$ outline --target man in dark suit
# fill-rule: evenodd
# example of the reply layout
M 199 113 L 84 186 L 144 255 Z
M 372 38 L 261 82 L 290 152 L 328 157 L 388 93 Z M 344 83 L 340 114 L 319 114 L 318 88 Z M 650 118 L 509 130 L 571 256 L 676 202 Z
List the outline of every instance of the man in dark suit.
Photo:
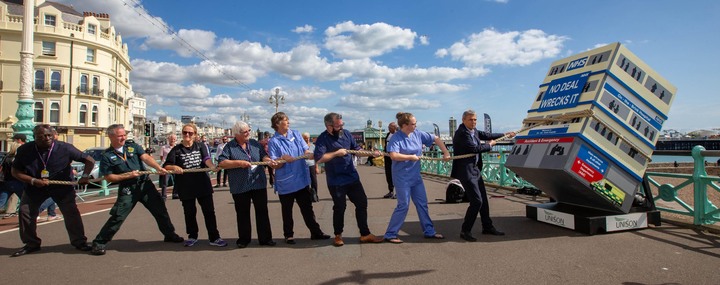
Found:
M 471 233 L 479 211 L 483 228 L 482 234 L 503 235 L 505 234 L 495 229 L 489 214 L 486 191 L 481 173 L 482 165 L 482 161 L 479 157 L 480 153 L 490 151 L 495 144 L 494 140 L 508 134 L 511 137 L 515 136 L 516 132 L 510 132 L 505 134 L 499 133 L 490 133 L 479 131 L 475 128 L 477 121 L 477 116 L 474 110 L 468 110 L 463 113 L 462 120 L 463 123 L 459 126 L 453 138 L 454 156 L 458 156 L 477 152 L 477 156 L 453 160 L 451 176 L 461 181 L 465 191 L 465 195 L 469 198 L 470 204 L 467 210 L 461 230 L 460 237 L 468 241 L 478 241 Z M 491 140 L 487 143 L 481 143 L 480 140 Z
M 396 197 L 394 193 L 394 186 L 393 182 L 391 164 L 392 166 L 392 161 L 389 156 L 384 156 L 384 164 L 386 179 L 388 186 L 389 192 L 382 198 L 391 198 L 395 199 Z M 388 126 L 388 131 L 387 135 L 385 139 L 385 144 L 384 149 L 387 153 L 387 143 L 397 130 L 397 125 L 395 122 L 391 122 Z

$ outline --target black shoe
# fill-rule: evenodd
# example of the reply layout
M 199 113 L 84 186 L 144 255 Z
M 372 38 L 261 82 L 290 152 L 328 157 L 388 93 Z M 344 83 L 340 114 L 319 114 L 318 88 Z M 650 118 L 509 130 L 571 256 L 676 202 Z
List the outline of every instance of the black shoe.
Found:
M 316 235 L 311 235 L 311 240 L 315 240 L 330 239 L 331 236 L 323 233 L 324 234 Z
M 286 243 L 289 244 L 296 244 L 296 242 L 294 238 L 292 237 L 286 237 L 285 240 Z
M 220 184 L 217 184 L 213 187 L 217 188 L 220 187 Z
M 184 241 L 184 238 L 180 237 L 179 235 L 175 234 L 174 236 L 166 237 L 164 238 L 164 242 L 167 242 L 180 243 Z
M 241 243 L 237 243 L 237 247 L 243 249 L 241 248 L 245 248 L 249 245 Z
M 493 227 L 494 228 L 484 229 L 482 230 L 482 234 L 488 234 L 492 235 L 501 236 L 505 235 L 505 233 L 497 230 Z
M 463 231 L 460 233 L 460 237 L 465 240 L 468 241 L 472 242 L 476 242 L 478 240 L 470 233 L 472 232 L 467 231 Z
M 276 244 L 276 242 L 272 240 L 269 241 L 264 243 L 260 243 L 260 245 L 273 246 L 277 245 Z
M 223 187 L 227 187 L 227 184 L 225 183 L 223 183 Z
M 383 198 L 391 198 L 395 195 L 394 194 L 393 192 L 389 192 L 389 193 L 383 196 Z
M 42 248 L 38 247 L 30 247 L 24 246 L 26 247 L 20 248 L 22 249 L 12 254 L 11 257 L 17 257 L 25 255 L 33 252 L 38 251 Z
M 83 243 L 82 245 L 76 246 L 76 249 L 83 251 L 89 251 L 93 248 L 92 247 L 89 243 L 85 242 L 87 243 Z
M 179 199 L 179 196 L 177 195 L 172 195 L 172 199 Z
M 105 245 L 95 244 L 94 243 L 91 250 L 91 254 L 94 255 L 105 255 L 106 251 L 105 250 Z

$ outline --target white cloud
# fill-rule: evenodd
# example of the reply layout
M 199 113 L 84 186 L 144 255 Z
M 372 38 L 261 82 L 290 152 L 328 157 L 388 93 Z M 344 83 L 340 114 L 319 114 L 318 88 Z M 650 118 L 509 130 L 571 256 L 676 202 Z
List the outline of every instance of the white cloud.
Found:
M 188 86 L 183 86 L 176 83 L 166 83 L 154 82 L 146 80 L 133 80 L 133 87 L 134 91 L 150 95 L 159 95 L 165 97 L 190 98 L 205 98 L 210 95 L 211 91 L 210 89 L 203 85 L 196 84 L 192 84 Z
M 485 0 L 488 1 L 500 3 L 506 3 L 510 0 Z
M 256 62 L 268 60 L 274 56 L 274 52 L 271 48 L 266 46 L 264 48 L 261 43 L 247 41 L 239 42 L 233 39 L 223 38 L 218 46 L 212 51 L 207 53 L 208 56 L 219 62 L 227 64 L 249 65 Z
M 158 95 L 144 95 L 145 100 L 146 98 L 147 105 L 148 107 L 155 106 L 166 106 L 170 107 L 175 106 L 178 102 L 175 100 L 170 100 L 162 97 Z
M 441 101 L 403 98 L 385 99 L 372 98 L 364 96 L 350 95 L 340 99 L 338 106 L 353 108 L 357 108 L 377 110 L 400 110 L 423 109 L 435 108 L 441 106 L 440 102 Z
M 504 33 L 496 31 L 495 29 L 486 29 L 481 32 L 470 36 L 468 38 L 454 44 L 449 49 L 440 49 L 434 54 L 439 57 L 443 57 L 450 54 L 453 60 L 459 60 L 470 66 L 499 65 L 518 65 L 522 66 L 531 64 L 545 58 L 551 58 L 560 54 L 563 46 L 563 42 L 570 38 L 565 36 L 549 35 L 540 30 L 532 29 L 521 32 L 517 31 L 512 31 Z
M 183 98 L 179 100 L 181 106 L 192 106 L 215 107 L 235 106 L 240 105 L 250 105 L 254 104 L 246 98 L 233 98 L 229 95 L 225 94 L 220 94 L 215 96 L 206 98 Z
M 332 96 L 336 94 L 335 91 L 323 89 L 317 86 L 310 87 L 310 88 L 303 86 L 299 88 L 286 88 L 276 87 L 266 90 L 262 89 L 258 90 L 247 91 L 240 93 L 240 96 L 246 97 L 253 102 L 268 102 L 270 97 L 276 95 L 275 89 L 278 88 L 280 89 L 279 95 L 284 96 L 286 103 L 307 103 Z
M 338 24 L 333 27 L 328 27 L 325 32 L 326 38 L 324 47 L 333 52 L 334 57 L 343 58 L 362 58 L 378 56 L 389 52 L 393 49 L 400 47 L 407 49 L 412 49 L 414 44 L 414 40 L 418 35 L 409 29 L 404 29 L 381 22 L 370 25 L 365 24 L 361 25 L 355 25 L 352 21 L 348 21 Z M 349 32 L 349 36 L 344 34 Z
M 182 109 L 183 112 L 195 112 L 199 113 L 208 112 L 209 110 L 209 108 L 200 106 L 184 106 Z
M 214 32 L 195 29 L 190 30 L 184 29 L 180 29 L 176 34 L 161 34 L 148 37 L 140 48 L 144 49 L 148 47 L 156 49 L 164 49 L 176 51 L 178 55 L 185 57 L 192 57 L 196 54 L 194 48 L 203 53 L 211 49 L 215 42 L 216 36 Z
M 154 26 L 144 19 L 138 13 L 152 20 L 153 18 L 145 12 L 146 11 L 134 3 L 142 4 L 142 0 L 135 0 L 130 2 L 126 5 L 121 1 L 76 0 L 60 0 L 60 2 L 66 5 L 71 5 L 75 7 L 81 12 L 86 11 L 90 11 L 98 13 L 106 13 L 110 15 L 111 24 L 115 27 L 116 31 L 122 35 L 124 39 L 133 37 L 138 38 L 142 38 L 155 35 L 162 34 L 165 29 L 162 25 L 168 25 L 161 17 L 155 17 L 156 22 Z
M 420 38 L 419 38 L 422 45 L 429 45 L 429 37 L 426 35 L 422 35 L 424 36 L 420 36 Z
M 310 25 L 306 24 L 306 25 L 302 27 L 298 26 L 293 30 L 290 31 L 300 34 L 301 33 L 311 33 L 316 29 Z
M 160 109 L 156 111 L 155 110 L 154 115 L 161 116 L 167 116 L 168 114 L 168 112 L 164 111 L 161 109 Z
M 416 83 L 390 82 L 384 79 L 369 79 L 364 81 L 358 81 L 350 83 L 344 83 L 340 85 L 341 90 L 360 95 L 375 97 L 383 96 L 384 97 L 413 97 L 422 94 L 451 93 L 468 89 L 469 85 L 462 84 L 456 85 L 445 83 Z
M 246 84 L 254 83 L 258 77 L 266 75 L 264 71 L 258 70 L 248 66 L 222 65 L 204 61 L 198 64 L 186 66 L 181 66 L 175 63 L 165 62 L 158 62 L 141 59 L 135 59 L 130 62 L 134 67 L 133 74 L 133 78 L 157 82 L 172 82 L 176 83 L 191 82 L 202 84 L 210 84 L 230 86 L 235 86 L 239 84 L 222 73 L 227 74 Z

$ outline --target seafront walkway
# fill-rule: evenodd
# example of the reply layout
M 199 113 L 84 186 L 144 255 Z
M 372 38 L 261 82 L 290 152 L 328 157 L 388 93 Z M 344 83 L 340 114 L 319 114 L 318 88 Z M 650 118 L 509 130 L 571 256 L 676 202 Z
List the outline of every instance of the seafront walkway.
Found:
M 299 212 L 295 206 L 295 245 L 285 244 L 282 239 L 282 223 L 279 199 L 268 189 L 270 216 L 274 240 L 279 243 L 275 247 L 259 246 L 256 239 L 245 250 L 234 247 L 237 233 L 234 205 L 227 187 L 216 188 L 214 199 L 220 235 L 231 244 L 225 248 L 212 247 L 208 243 L 202 215 L 199 210 L 200 242 L 190 248 L 163 242 L 154 220 L 142 205 L 138 205 L 108 247 L 106 256 L 92 256 L 71 247 L 62 221 L 43 222 L 38 225 L 38 234 L 43 240 L 42 251 L 16 258 L 7 257 L 22 246 L 17 231 L 17 219 L 0 219 L 0 256 L 6 256 L 2 266 L 4 280 L 21 284 L 57 283 L 62 284 L 341 284 L 716 284 L 720 258 L 720 235 L 668 224 L 647 229 L 590 236 L 525 218 L 525 204 L 548 202 L 547 198 L 522 195 L 506 189 L 488 188 L 488 195 L 497 196 L 489 201 L 494 224 L 505 236 L 482 236 L 479 218 L 473 232 L 480 239 L 472 244 L 459 238 L 460 226 L 468 203 L 446 204 L 438 199 L 444 199 L 446 178 L 426 175 L 425 184 L 428 195 L 430 214 L 437 232 L 447 236 L 444 240 L 425 239 L 412 205 L 399 235 L 404 243 L 360 244 L 352 203 L 348 203 L 345 220 L 345 246 L 334 247 L 331 240 L 312 241 Z M 368 220 L 371 231 L 378 236 L 384 234 L 397 200 L 381 198 L 387 191 L 383 167 L 362 166 L 357 167 L 369 198 Z M 87 236 L 91 241 L 107 219 L 116 196 L 113 191 L 109 197 L 84 197 L 87 202 L 79 202 Z M 325 173 L 318 176 L 320 202 L 313 204 L 317 219 L 325 233 L 332 234 L 332 203 L 325 182 Z M 167 207 L 179 235 L 187 238 L 180 200 L 167 200 Z

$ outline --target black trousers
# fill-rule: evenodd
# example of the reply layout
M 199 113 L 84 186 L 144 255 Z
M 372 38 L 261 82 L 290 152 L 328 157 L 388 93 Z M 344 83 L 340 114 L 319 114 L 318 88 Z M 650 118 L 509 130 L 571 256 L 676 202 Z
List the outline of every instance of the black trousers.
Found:
M 341 186 L 328 186 L 331 195 L 334 203 L 333 210 L 333 220 L 334 234 L 337 235 L 342 234 L 344 227 L 344 214 L 347 206 L 346 203 L 346 196 L 355 206 L 355 214 L 358 227 L 362 236 L 370 234 L 370 232 L 367 221 L 367 207 L 368 203 L 366 194 L 360 180 Z
M 216 184 L 219 185 L 221 184 L 221 176 L 222 174 L 223 182 L 222 182 L 223 184 L 227 183 L 227 179 L 228 173 L 227 175 L 227 170 L 219 169 L 217 173 Z
M 281 203 L 284 235 L 286 237 L 294 237 L 293 227 L 294 229 L 293 210 L 293 206 L 294 202 L 297 202 L 304 220 L 305 224 L 308 228 L 313 236 L 324 234 L 316 220 L 312 205 L 311 195 L 309 190 L 311 186 L 306 186 L 306 187 L 296 192 L 287 194 L 279 195 L 279 199 Z
M 317 165 L 314 165 L 309 167 L 311 181 L 311 185 L 312 189 L 315 189 L 316 193 L 318 192 L 317 179 Z
M 477 177 L 479 178 L 464 181 L 460 181 L 465 191 L 465 195 L 469 198 L 470 204 L 466 212 L 463 223 L 461 227 L 461 231 L 471 231 L 474 224 L 477 218 L 478 212 L 480 215 L 483 229 L 493 228 L 492 221 L 489 212 L 489 206 L 485 186 L 482 177 Z
M 186 200 L 182 200 L 182 204 L 184 211 L 184 215 L 186 227 L 186 233 L 188 234 L 188 238 L 197 239 L 198 237 L 199 228 L 196 217 L 197 212 L 196 201 L 201 207 L 208 235 L 210 241 L 214 241 L 221 237 L 220 236 L 217 227 L 216 214 L 215 216 L 213 195 L 211 194 L 205 196 Z
M 394 187 L 392 175 L 392 168 L 391 170 L 392 165 L 392 161 L 389 157 L 385 156 L 384 159 L 384 164 L 386 180 L 388 185 L 389 192 L 393 192 L 394 191 Z
M 268 212 L 267 201 L 267 189 L 263 188 L 264 189 L 251 190 L 247 192 L 238 194 L 232 194 L 236 213 L 238 232 L 238 237 L 237 244 L 242 244 L 246 245 L 250 243 L 252 231 L 251 228 L 250 206 L 252 201 L 255 211 L 256 227 L 258 234 L 258 239 L 261 244 L 265 244 L 272 240 L 272 235 L 270 222 Z
M 268 166 L 266 166 L 268 170 L 269 178 L 269 183 L 270 185 L 274 185 L 274 169 Z
M 169 175 L 159 175 L 159 185 L 161 188 L 161 194 L 162 198 L 167 198 L 167 187 L 169 183 L 168 182 L 171 178 L 171 174 L 167 174 Z M 175 191 L 173 189 L 173 195 Z
M 75 201 L 75 191 L 71 189 L 69 190 L 47 191 L 42 191 L 42 193 L 31 193 L 34 195 L 28 195 L 28 190 L 23 193 L 21 198 L 19 210 L 19 217 L 20 223 L 19 234 L 22 241 L 28 248 L 36 248 L 41 246 L 41 240 L 37 235 L 37 217 L 39 214 L 39 208 L 47 198 L 52 198 L 60 209 L 64 217 L 65 226 L 68 233 L 71 245 L 76 247 L 82 245 L 88 241 L 85 235 L 83 222 Z

